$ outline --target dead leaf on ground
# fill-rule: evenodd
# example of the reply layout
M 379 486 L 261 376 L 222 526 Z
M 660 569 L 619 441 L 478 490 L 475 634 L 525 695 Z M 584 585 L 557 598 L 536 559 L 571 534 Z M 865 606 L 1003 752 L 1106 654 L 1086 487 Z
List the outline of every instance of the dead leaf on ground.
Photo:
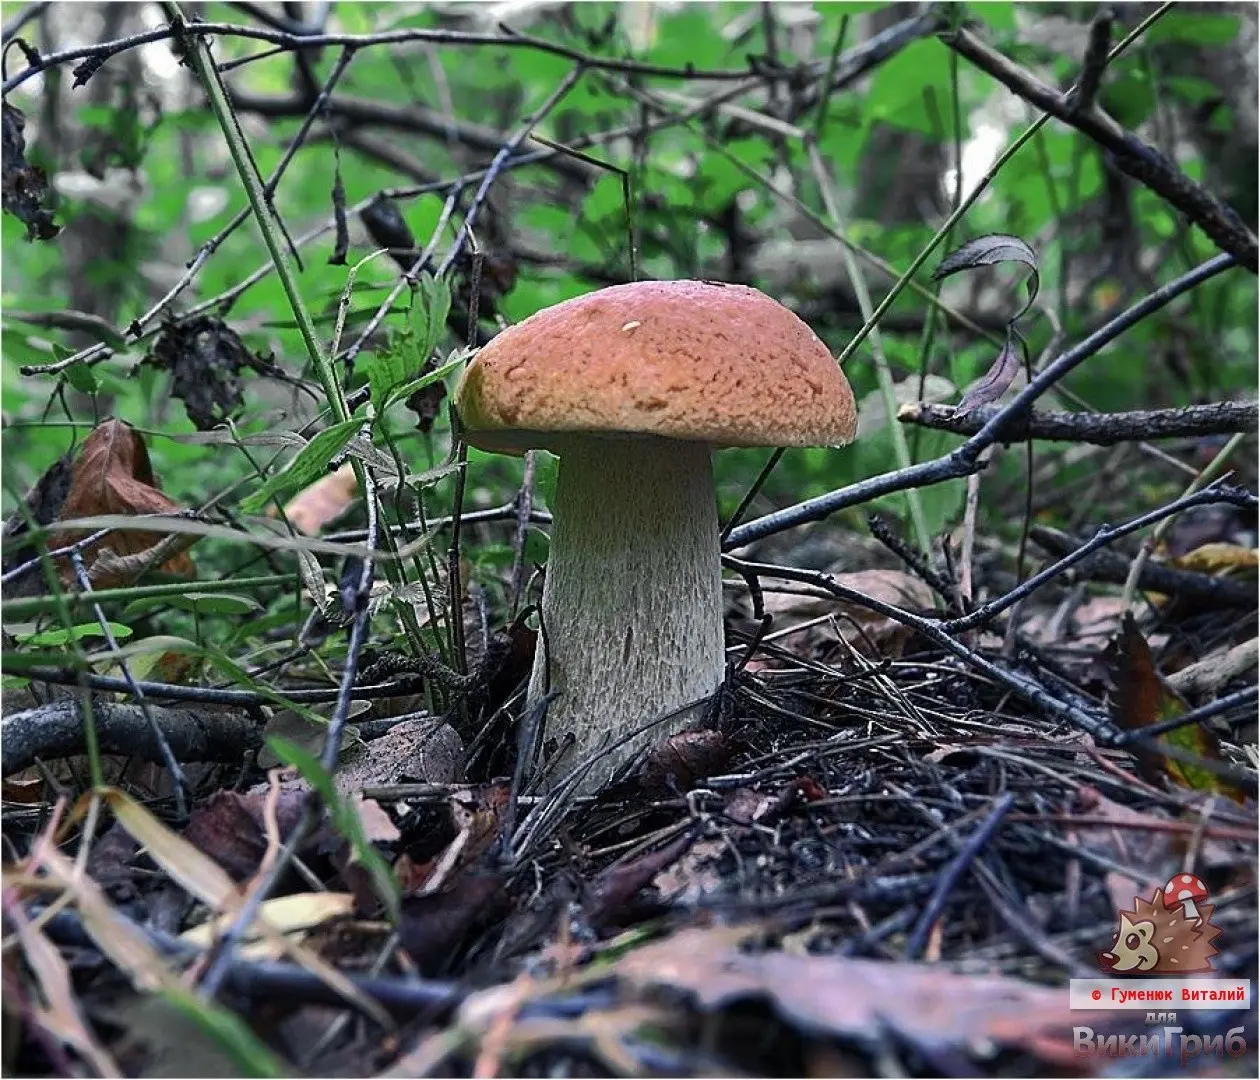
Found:
M 739 946 L 749 935 L 748 928 L 686 929 L 624 955 L 614 965 L 619 977 L 642 988 L 690 991 L 703 1009 L 712 1010 L 749 998 L 768 998 L 780 1016 L 806 1034 L 867 1040 L 889 1026 L 923 1043 L 981 1050 L 992 1045 L 1032 1053 L 1044 1061 L 1080 1068 L 1072 1039 L 1073 1026 L 1090 1025 L 1103 1029 L 1110 1014 L 1069 1011 L 1066 991 L 1008 977 L 967 975 L 925 965 L 774 952 L 746 953 Z
M 377 801 L 363 798 L 360 792 L 350 803 L 362 826 L 365 838 L 371 843 L 393 843 L 400 839 L 401 833 L 388 814 Z
M 170 514 L 181 509 L 161 492 L 141 436 L 125 422 L 111 419 L 99 425 L 85 441 L 73 464 L 71 484 L 62 508 L 61 519 L 65 521 L 97 515 L 133 515 Z M 167 535 L 161 532 L 115 531 L 105 535 L 89 553 L 98 555 L 107 550 L 118 556 L 134 555 L 148 550 L 162 541 Z M 189 577 L 195 576 L 195 568 L 187 552 L 179 552 L 158 568 L 167 573 Z M 114 574 L 94 580 L 95 588 L 124 587 L 129 581 Z M 74 580 L 73 569 L 67 565 L 63 572 L 68 583 Z M 72 543 L 86 534 L 79 533 L 63 537 L 66 543 Z
M 1103 826 L 1078 827 L 1079 843 L 1082 849 L 1115 864 L 1128 868 L 1132 873 L 1109 871 L 1105 876 L 1106 886 L 1116 912 L 1132 908 L 1135 895 L 1149 895 L 1152 888 L 1161 886 L 1175 873 L 1184 868 L 1185 854 L 1192 834 L 1166 827 L 1174 823 L 1171 818 L 1135 810 L 1110 799 L 1094 788 L 1085 786 L 1080 789 L 1074 812 L 1094 819 L 1101 818 L 1114 824 L 1114 829 Z M 1237 842 L 1207 838 L 1195 844 L 1196 865 L 1200 870 L 1228 872 L 1229 868 L 1254 866 L 1254 849 Z
M 1169 560 L 1168 565 L 1179 569 L 1209 574 L 1239 573 L 1256 570 L 1260 565 L 1260 549 L 1245 547 L 1239 545 L 1221 542 L 1210 542 L 1202 545 L 1178 557 Z
M 330 919 L 352 915 L 354 909 L 354 899 L 351 894 L 338 892 L 306 892 L 269 899 L 260 906 L 259 915 L 271 931 L 302 938 L 305 933 Z M 184 932 L 180 937 L 183 942 L 202 948 L 209 948 L 232 923 L 236 913 L 227 913 L 208 920 Z M 272 959 L 281 955 L 282 951 L 273 941 L 264 943 L 264 950 L 249 953 L 253 957 L 266 956 Z M 243 942 L 259 941 L 263 936 L 260 926 L 256 923 L 244 934 Z
M 1090 648 L 1103 650 L 1117 632 L 1126 607 L 1121 598 L 1110 596 L 1094 596 L 1072 609 L 1066 623 L 1058 622 L 1056 610 L 1052 608 L 1034 613 L 1020 625 L 1020 631 L 1036 644 L 1045 646 L 1060 645 L 1066 640 L 1076 649 L 1086 651 Z
M 294 527 L 308 536 L 317 535 L 321 529 L 337 520 L 350 508 L 358 492 L 356 475 L 352 464 L 348 462 L 336 470 L 321 477 L 294 496 L 284 507 L 284 515 Z M 276 516 L 273 506 L 268 512 L 270 516 Z
M 194 809 L 184 832 L 185 838 L 221 866 L 238 882 L 247 881 L 256 873 L 267 847 L 265 816 L 266 786 L 259 790 L 243 794 L 226 790 L 216 792 Z M 281 790 L 275 814 L 281 837 L 288 835 L 301 817 L 305 800 L 301 791 Z
M 702 779 L 722 772 L 733 759 L 736 749 L 731 740 L 719 732 L 711 730 L 682 731 L 652 746 L 638 772 L 630 783 L 638 792 L 654 792 L 676 793 L 689 791 Z
M 589 923 L 597 929 L 615 924 L 631 905 L 637 893 L 649 884 L 659 874 L 683 856 L 696 840 L 695 833 L 690 830 L 664 846 L 616 863 L 598 874 L 588 885 L 583 898 L 583 908 Z
M 470 928 L 479 921 L 497 914 L 506 914 L 507 895 L 504 887 L 506 880 L 501 873 L 462 874 L 444 891 L 425 896 L 405 897 L 402 902 L 399 929 L 400 944 L 425 975 L 438 974 L 451 959 L 453 951 Z
M 723 889 L 724 883 L 719 868 L 720 859 L 730 850 L 725 840 L 715 838 L 698 841 L 670 865 L 664 868 L 655 878 L 654 884 L 665 902 L 685 906 L 695 904 L 707 896 L 715 895 Z
M 1150 648 L 1131 615 L 1125 615 L 1120 633 L 1108 652 L 1113 687 L 1112 718 L 1124 731 L 1137 731 L 1186 713 L 1188 705 L 1170 688 L 1156 668 Z M 1216 735 L 1202 724 L 1189 724 L 1158 737 L 1157 744 L 1183 751 L 1184 755 L 1174 756 L 1134 743 L 1134 751 L 1145 779 L 1153 781 L 1162 773 L 1184 788 L 1226 795 L 1238 802 L 1245 802 L 1246 794 L 1216 773 L 1197 764 L 1195 759 L 1211 762 L 1221 762 L 1220 744 Z

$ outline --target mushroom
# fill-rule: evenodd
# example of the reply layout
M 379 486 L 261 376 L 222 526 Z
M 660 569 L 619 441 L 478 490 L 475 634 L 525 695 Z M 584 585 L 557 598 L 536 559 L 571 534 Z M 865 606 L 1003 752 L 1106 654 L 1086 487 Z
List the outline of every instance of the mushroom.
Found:
M 1178 904 L 1182 905 L 1185 916 L 1188 920 L 1198 921 L 1201 917 L 1196 905 L 1196 901 L 1201 902 L 1207 900 L 1209 895 L 1206 885 L 1199 877 L 1188 873 L 1173 875 L 1164 888 L 1164 907 L 1171 910 Z
M 856 410 L 850 386 L 826 346 L 795 314 L 756 289 L 707 281 L 635 282 L 607 288 L 547 308 L 499 334 L 468 363 L 455 397 L 467 442 L 485 451 L 516 454 L 538 447 L 559 455 L 550 554 L 543 583 L 542 627 L 527 699 L 535 703 L 551 689 L 561 691 L 548 712 L 548 734 L 572 734 L 566 764 L 583 764 L 605 746 L 576 789 L 593 792 L 650 743 L 687 728 L 723 681 L 725 665 L 719 531 L 711 457 L 712 447 L 845 445 L 855 434 Z

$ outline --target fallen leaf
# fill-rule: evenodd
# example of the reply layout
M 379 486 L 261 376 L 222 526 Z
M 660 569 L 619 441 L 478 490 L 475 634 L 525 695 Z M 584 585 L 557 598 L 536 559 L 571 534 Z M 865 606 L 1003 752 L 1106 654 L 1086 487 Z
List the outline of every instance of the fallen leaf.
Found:
M 664 870 L 683 856 L 696 840 L 696 834 L 690 830 L 664 846 L 618 862 L 601 872 L 589 883 L 583 898 L 583 908 L 590 926 L 599 929 L 615 924 L 631 904 L 636 894 Z
M 1210 574 L 1227 573 L 1232 571 L 1255 570 L 1260 564 L 1260 549 L 1245 547 L 1239 545 L 1221 542 L 1205 543 L 1186 553 L 1170 560 L 1167 564 L 1178 569 Z
M 220 865 L 238 882 L 246 882 L 256 873 L 267 847 L 264 813 L 268 788 L 265 784 L 261 789 L 244 794 L 230 791 L 217 791 L 193 810 L 184 832 L 184 838 Z M 292 790 L 282 790 L 277 803 L 276 816 L 280 836 L 288 835 L 300 819 L 305 802 L 303 793 Z
M 672 793 L 689 791 L 702 779 L 722 772 L 732 761 L 736 748 L 728 738 L 719 732 L 711 730 L 682 731 L 652 746 L 638 772 L 630 783 L 639 791 Z
M 403 898 L 398 929 L 401 946 L 410 956 L 425 975 L 437 974 L 450 962 L 453 952 L 467 931 L 480 921 L 504 909 L 507 902 L 504 875 L 497 873 L 461 874 L 443 891 L 425 896 Z
M 260 905 L 259 914 L 269 930 L 291 935 L 310 930 L 333 918 L 349 916 L 354 912 L 354 898 L 348 893 L 320 892 L 307 892 L 273 898 Z M 201 948 L 209 948 L 234 921 L 231 912 L 208 920 L 180 934 L 180 940 Z M 242 941 L 251 942 L 263 937 L 260 925 L 256 923 L 245 932 Z M 280 955 L 281 950 L 272 944 L 267 955 L 272 957 Z
M 350 805 L 362 824 L 364 835 L 370 843 L 392 843 L 401 839 L 401 833 L 387 813 L 377 801 L 364 798 L 360 795 L 350 800 Z
M 719 868 L 720 860 L 730 849 L 726 841 L 719 839 L 706 839 L 698 842 L 658 874 L 653 883 L 666 903 L 682 906 L 694 905 L 705 897 L 714 895 L 723 890 L 724 880 Z
M 712 1010 L 751 998 L 768 998 L 779 1015 L 806 1035 L 868 1040 L 889 1027 L 926 1044 L 979 1050 L 992 1045 L 1025 1051 L 1053 1064 L 1080 1067 L 1071 1036 L 1073 1026 L 1090 1025 L 1103 1029 L 1110 1014 L 1069 1010 L 1066 990 L 1033 984 L 1012 977 L 968 975 L 933 966 L 781 952 L 749 953 L 739 947 L 751 935 L 748 928 L 685 929 L 623 955 L 614 965 L 618 977 L 641 988 L 693 994 L 702 1009 Z
M 1183 714 L 1188 708 L 1184 700 L 1169 687 L 1156 668 L 1150 648 L 1131 615 L 1125 615 L 1118 638 L 1109 649 L 1111 675 L 1114 688 L 1112 699 L 1112 718 L 1124 731 L 1137 731 Z M 1157 744 L 1176 748 L 1185 754 L 1162 754 L 1146 745 L 1135 743 L 1133 749 L 1145 778 L 1152 781 L 1162 772 L 1183 788 L 1226 795 L 1238 802 L 1245 802 L 1246 794 L 1213 771 L 1196 764 L 1196 759 L 1212 762 L 1222 762 L 1219 739 L 1204 724 L 1189 724 L 1158 736 Z
M 818 597 L 796 593 L 767 592 L 764 598 L 765 611 L 774 616 L 773 632 L 777 634 L 792 626 L 825 616 L 832 617 L 791 637 L 793 652 L 810 655 L 825 648 L 834 648 L 836 636 L 864 655 L 899 657 L 911 633 L 909 628 L 867 607 L 830 597 Z M 829 574 L 836 584 L 896 607 L 913 612 L 933 611 L 934 594 L 923 581 L 905 572 L 891 569 L 873 569 L 864 571 Z M 755 662 L 750 667 L 762 666 Z
M 321 529 L 340 518 L 350 507 L 358 492 L 356 475 L 352 464 L 347 462 L 336 470 L 321 477 L 303 489 L 284 506 L 285 517 L 293 526 L 306 535 L 311 536 L 317 535 Z M 274 506 L 269 511 L 269 516 L 276 516 Z
M 126 515 L 133 516 L 171 513 L 181 509 L 161 492 L 153 472 L 143 439 L 126 422 L 110 419 L 99 425 L 85 441 L 73 464 L 71 484 L 62 508 L 61 521 L 98 515 Z M 161 542 L 167 535 L 161 532 L 115 531 L 106 534 L 91 550 L 98 554 L 109 550 L 117 556 L 126 556 L 146 551 Z M 187 552 L 180 552 L 162 564 L 161 571 L 187 577 L 195 576 L 195 568 Z M 119 587 L 130 583 L 125 577 L 115 574 L 94 579 L 95 588 Z M 79 533 L 65 535 L 65 543 L 72 543 L 86 534 Z M 75 581 L 73 570 L 67 565 L 64 572 L 67 582 Z

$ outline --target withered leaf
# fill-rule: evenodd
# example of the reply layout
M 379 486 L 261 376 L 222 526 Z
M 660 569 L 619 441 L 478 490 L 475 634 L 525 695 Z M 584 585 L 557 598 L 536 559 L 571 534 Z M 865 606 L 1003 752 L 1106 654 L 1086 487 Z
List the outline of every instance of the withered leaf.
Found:
M 583 906 L 587 919 L 594 928 L 615 924 L 638 892 L 649 884 L 663 871 L 673 864 L 691 848 L 697 838 L 697 833 L 690 830 L 665 846 L 617 863 L 598 874 L 585 891 Z
M 360 216 L 371 238 L 378 246 L 389 249 L 390 255 L 403 270 L 410 270 L 419 255 L 415 242 L 414 235 L 395 202 L 383 194 L 379 194 L 372 202 L 362 210 Z
M 243 390 L 239 372 L 244 367 L 260 370 L 262 363 L 244 344 L 235 330 L 218 318 L 205 316 L 165 325 L 147 361 L 166 368 L 172 375 L 172 395 L 184 401 L 187 414 L 198 430 L 210 430 L 237 414 L 243 404 Z
M 968 389 L 955 411 L 955 416 L 964 416 L 976 409 L 996 402 L 1011 385 L 1019 371 L 1025 344 L 1023 339 L 1012 323 L 1008 325 L 1005 345 L 985 375 Z
M 168 514 L 180 508 L 159 489 L 142 437 L 125 422 L 111 419 L 104 422 L 88 436 L 73 464 L 70 488 L 62 508 L 61 521 L 98 515 L 135 515 Z M 165 533 L 144 531 L 115 531 L 104 536 L 94 551 L 110 550 L 121 556 L 143 552 L 161 542 Z M 195 567 L 185 551 L 164 562 L 160 569 L 176 575 L 195 576 Z M 97 588 L 108 588 L 126 583 L 105 577 L 94 581 Z M 75 534 L 66 538 L 70 543 L 85 534 Z M 66 575 L 68 581 L 73 579 L 72 571 Z
M 1187 709 L 1186 703 L 1171 689 L 1157 670 L 1149 646 L 1131 614 L 1126 614 L 1116 639 L 1108 649 L 1110 675 L 1113 687 L 1112 718 L 1124 731 L 1140 730 L 1183 714 Z M 1189 724 L 1160 736 L 1156 743 L 1184 752 L 1174 755 L 1161 753 L 1147 745 L 1135 744 L 1135 751 L 1141 771 L 1148 780 L 1155 780 L 1162 772 L 1183 788 L 1211 791 L 1242 801 L 1243 794 L 1210 769 L 1196 766 L 1195 759 L 1210 762 L 1221 762 L 1219 739 L 1202 724 Z
M 49 186 L 44 169 L 26 162 L 24 133 L 25 117 L 22 111 L 4 102 L 0 119 L 0 185 L 4 209 L 27 226 L 27 239 L 49 240 L 61 231 L 54 221 L 54 214 L 42 205 L 49 195 Z
M 632 985 L 691 994 L 702 1009 L 713 1010 L 752 998 L 768 1000 L 778 1015 L 797 1030 L 813 1036 L 868 1038 L 887 1026 L 934 1046 L 963 1048 L 980 1043 L 1027 1051 L 1045 1061 L 1076 1069 L 1080 1062 L 1071 1037 L 1073 1023 L 1105 1028 L 1108 1013 L 1069 1010 L 1064 991 L 1005 976 L 963 974 L 928 965 L 776 952 L 748 953 L 739 946 L 751 934 L 747 928 L 684 929 L 620 957 L 613 968 L 619 979 Z
M 304 488 L 284 506 L 285 517 L 293 526 L 306 535 L 311 536 L 317 535 L 322 528 L 339 518 L 349 509 L 358 492 L 356 475 L 352 463 L 348 462 L 336 470 L 326 474 Z
M 1036 254 L 1028 244 L 1018 237 L 1004 234 L 991 234 L 975 238 L 962 245 L 943 259 L 934 272 L 933 279 L 940 280 L 962 271 L 995 265 L 1005 262 L 1015 262 L 1027 267 L 1031 272 L 1028 281 L 1029 297 L 1024 307 L 1013 319 L 1017 319 L 1033 304 L 1039 289 L 1039 264 Z

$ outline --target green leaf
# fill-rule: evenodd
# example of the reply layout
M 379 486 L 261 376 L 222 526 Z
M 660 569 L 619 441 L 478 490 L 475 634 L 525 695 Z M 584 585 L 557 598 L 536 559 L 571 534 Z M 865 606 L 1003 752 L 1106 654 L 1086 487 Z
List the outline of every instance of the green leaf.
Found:
M 420 355 L 421 366 L 428 361 L 445 330 L 446 321 L 451 307 L 451 290 L 445 278 L 437 279 L 426 273 L 421 276 L 419 290 L 412 307 L 412 323 Z
M 408 397 L 412 394 L 444 378 L 463 364 L 465 358 L 461 355 L 450 360 L 441 366 L 392 390 L 385 400 L 386 406 L 400 399 Z
M 93 394 L 97 392 L 98 386 L 98 380 L 92 367 L 81 363 L 76 363 L 65 369 L 64 374 L 66 381 L 77 391 L 87 394 Z
M 240 505 L 241 512 L 249 514 L 258 512 L 274 497 L 309 484 L 325 472 L 331 461 L 350 440 L 362 424 L 360 420 L 350 419 L 325 429 L 313 437 L 284 470 L 271 476 L 257 492 L 243 500 Z
M 311 753 L 280 737 L 271 737 L 267 741 L 269 747 L 285 763 L 295 767 L 319 794 L 327 809 L 335 830 L 351 844 L 358 862 L 367 870 L 376 892 L 393 920 L 397 921 L 399 915 L 400 895 L 398 883 L 389 865 L 366 837 L 360 818 L 351 805 L 342 799 L 329 774 Z
M 191 1020 L 229 1056 L 235 1064 L 241 1076 L 266 1078 L 286 1076 L 287 1072 L 282 1063 L 240 1018 L 226 1009 L 205 1002 L 182 988 L 168 987 L 160 993 L 161 998 Z
M 17 635 L 16 639 L 22 644 L 32 646 L 63 646 L 72 641 L 77 641 L 89 637 L 105 637 L 105 633 L 98 621 L 74 626 L 68 630 L 64 628 L 47 630 L 28 635 Z M 133 632 L 131 628 L 111 621 L 108 625 L 116 640 L 130 637 Z
M 251 597 L 232 594 L 192 592 L 167 598 L 174 607 L 197 614 L 242 615 L 262 610 L 262 605 Z
M 1190 45 L 1215 46 L 1224 46 L 1234 41 L 1240 33 L 1239 19 L 1229 15 L 1205 14 L 1191 10 L 1179 11 L 1174 10 L 1160 19 L 1147 31 L 1146 40 L 1151 43 L 1163 43 L 1174 44 L 1180 48 Z
M 427 375 L 417 377 L 427 363 L 444 331 L 451 304 L 450 288 L 446 281 L 423 274 L 413 302 L 410 328 L 392 335 L 387 349 L 370 358 L 364 365 L 368 376 L 372 402 L 379 416 L 391 401 L 431 383 L 435 379 Z M 441 373 L 452 370 L 448 365 Z

